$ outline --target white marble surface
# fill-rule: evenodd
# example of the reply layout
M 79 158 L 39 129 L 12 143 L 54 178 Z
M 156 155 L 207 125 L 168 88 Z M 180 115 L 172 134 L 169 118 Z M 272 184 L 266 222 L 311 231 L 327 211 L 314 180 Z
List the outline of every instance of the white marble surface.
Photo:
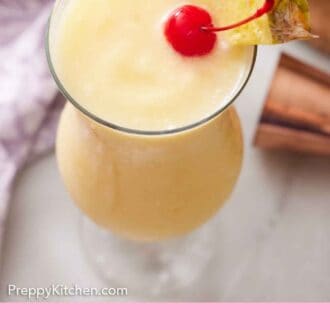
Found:
M 237 103 L 243 125 L 246 144 L 245 162 L 243 172 L 233 197 L 218 216 L 219 235 L 216 260 L 201 283 L 183 297 L 172 299 L 190 301 L 330 301 L 330 159 L 301 156 L 283 153 L 267 153 L 251 147 L 256 126 L 272 75 L 276 65 L 281 47 L 261 47 L 255 72 L 248 86 Z M 3 256 L 0 283 L 0 301 L 24 301 L 24 298 L 7 297 L 6 290 L 9 283 L 22 287 L 47 287 L 55 282 L 70 285 L 74 283 L 82 287 L 102 287 L 106 285 L 94 272 L 83 255 L 77 231 L 79 213 L 65 192 L 58 174 L 54 156 L 50 155 L 27 168 L 18 179 L 9 217 Z M 302 44 L 295 43 L 283 47 L 286 51 L 326 70 L 330 70 L 330 60 Z M 130 297 L 124 298 L 101 299 L 114 301 L 146 301 L 145 297 Z M 75 297 L 65 301 L 83 301 L 96 299 Z M 63 297 L 50 300 L 62 301 Z

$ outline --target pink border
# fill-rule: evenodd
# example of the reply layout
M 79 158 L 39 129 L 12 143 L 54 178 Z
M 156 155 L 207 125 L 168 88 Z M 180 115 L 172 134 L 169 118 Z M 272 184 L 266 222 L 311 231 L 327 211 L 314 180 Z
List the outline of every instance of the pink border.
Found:
M 229 330 L 236 329 L 289 330 L 317 330 L 330 329 L 330 304 L 0 304 L 1 329 L 45 329 L 50 330 L 73 329 L 133 329 L 137 328 L 159 330 L 191 330 L 195 329 L 202 330 L 222 329 Z

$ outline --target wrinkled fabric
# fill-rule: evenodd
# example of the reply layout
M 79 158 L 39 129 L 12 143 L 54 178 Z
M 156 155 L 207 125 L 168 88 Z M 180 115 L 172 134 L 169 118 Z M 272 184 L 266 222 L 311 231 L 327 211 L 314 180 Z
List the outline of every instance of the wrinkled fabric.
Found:
M 59 94 L 48 68 L 45 52 L 45 32 L 53 1 L 49 0 L 0 0 L 0 248 L 3 235 L 4 225 L 15 177 L 18 172 L 23 166 L 36 157 L 52 149 L 54 144 L 54 137 L 60 111 L 64 102 L 63 97 Z

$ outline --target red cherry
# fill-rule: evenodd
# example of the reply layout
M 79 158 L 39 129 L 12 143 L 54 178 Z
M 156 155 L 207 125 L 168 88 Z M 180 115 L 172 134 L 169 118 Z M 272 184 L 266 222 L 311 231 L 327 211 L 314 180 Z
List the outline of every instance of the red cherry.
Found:
M 171 13 L 165 25 L 165 34 L 167 39 L 176 51 L 185 56 L 201 56 L 210 53 L 214 47 L 218 36 L 213 32 L 203 31 L 201 27 L 213 27 L 212 23 L 212 19 L 209 13 L 205 9 L 190 5 L 186 5 L 176 9 L 176 10 Z

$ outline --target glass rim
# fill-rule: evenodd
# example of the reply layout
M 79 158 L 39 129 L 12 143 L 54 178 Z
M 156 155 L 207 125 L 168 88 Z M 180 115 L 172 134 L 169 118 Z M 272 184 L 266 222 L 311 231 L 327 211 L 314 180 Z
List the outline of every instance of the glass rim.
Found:
M 258 47 L 254 44 L 253 48 L 253 52 L 249 69 L 247 70 L 247 74 L 241 85 L 233 95 L 228 102 L 227 102 L 219 109 L 214 112 L 210 115 L 200 120 L 188 125 L 172 129 L 158 130 L 142 130 L 125 127 L 103 119 L 89 111 L 76 100 L 65 88 L 57 74 L 51 58 L 50 43 L 50 31 L 52 19 L 54 12 L 53 11 L 48 21 L 46 36 L 46 55 L 51 74 L 60 91 L 64 96 L 75 108 L 94 121 L 103 126 L 122 132 L 130 134 L 152 136 L 172 135 L 196 128 L 210 121 L 218 116 L 222 113 L 235 102 L 245 88 L 252 75 L 255 65 L 258 51 Z

